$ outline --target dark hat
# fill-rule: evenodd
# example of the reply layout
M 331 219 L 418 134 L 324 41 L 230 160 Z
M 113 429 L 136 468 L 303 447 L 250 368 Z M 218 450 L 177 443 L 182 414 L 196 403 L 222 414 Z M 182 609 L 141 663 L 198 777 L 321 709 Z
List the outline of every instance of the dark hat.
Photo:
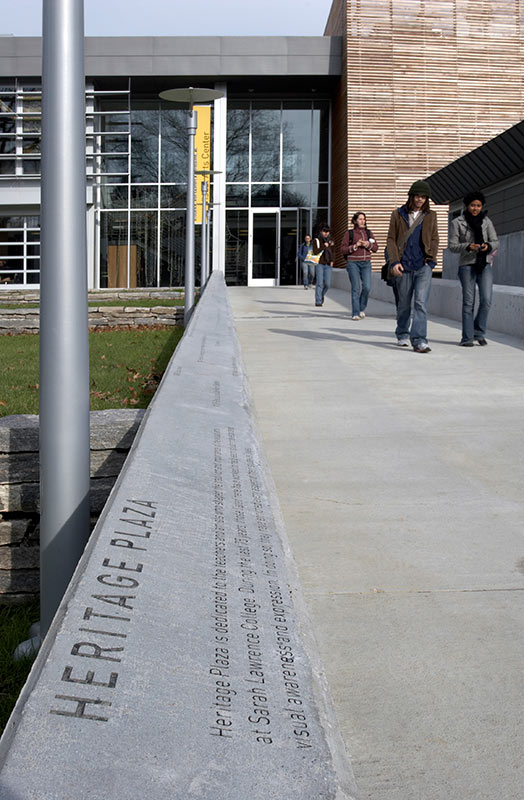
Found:
M 470 192 L 464 197 L 463 201 L 465 206 L 469 206 L 469 204 L 475 200 L 479 200 L 484 206 L 486 201 L 484 194 L 480 190 L 475 190 Z
M 427 198 L 431 198 L 431 189 L 428 182 L 423 180 L 416 180 L 412 185 L 409 190 L 408 195 L 415 195 L 426 196 Z

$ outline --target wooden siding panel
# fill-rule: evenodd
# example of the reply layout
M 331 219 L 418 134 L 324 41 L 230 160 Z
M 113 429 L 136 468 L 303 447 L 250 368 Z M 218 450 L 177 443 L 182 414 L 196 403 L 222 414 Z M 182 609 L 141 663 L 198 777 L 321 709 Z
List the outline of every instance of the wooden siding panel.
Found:
M 373 266 L 380 266 L 391 209 L 403 203 L 413 180 L 425 177 L 495 136 L 521 119 L 524 111 L 523 56 L 520 3 L 503 0 L 488 0 L 474 4 L 465 0 L 346 0 L 345 59 L 343 80 L 347 89 L 347 198 L 346 219 L 356 210 L 364 210 L 381 246 Z M 447 206 L 437 208 L 442 247 L 447 244 Z M 337 232 L 343 215 L 338 197 L 340 176 L 333 185 L 334 211 Z M 340 132 L 333 130 L 336 145 L 340 170 Z

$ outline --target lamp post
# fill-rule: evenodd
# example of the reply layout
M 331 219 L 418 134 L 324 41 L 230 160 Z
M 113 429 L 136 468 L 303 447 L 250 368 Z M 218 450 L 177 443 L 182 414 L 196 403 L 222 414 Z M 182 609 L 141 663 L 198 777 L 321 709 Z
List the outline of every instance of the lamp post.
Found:
M 195 173 L 194 154 L 194 142 L 197 125 L 197 113 L 194 109 L 195 104 L 210 102 L 223 97 L 223 92 L 211 89 L 188 87 L 167 90 L 160 93 L 160 98 L 167 101 L 182 104 L 188 106 L 187 122 L 188 144 L 188 173 L 187 196 L 186 225 L 186 239 L 185 280 L 184 322 L 187 326 L 194 306 L 194 285 L 195 281 L 194 268 L 194 177 Z
M 89 504 L 89 359 L 88 326 L 85 145 L 84 10 L 80 0 L 56 0 L 43 3 L 43 60 L 42 245 L 40 367 L 41 563 L 41 634 L 46 633 L 89 536 L 90 519 Z
M 222 172 L 217 170 L 197 170 L 196 174 L 204 177 L 202 184 L 202 225 L 201 248 L 201 290 L 209 277 L 209 249 L 208 245 L 209 231 L 209 220 L 206 208 L 206 199 L 208 188 L 208 183 L 206 177 L 217 174 L 222 174 Z

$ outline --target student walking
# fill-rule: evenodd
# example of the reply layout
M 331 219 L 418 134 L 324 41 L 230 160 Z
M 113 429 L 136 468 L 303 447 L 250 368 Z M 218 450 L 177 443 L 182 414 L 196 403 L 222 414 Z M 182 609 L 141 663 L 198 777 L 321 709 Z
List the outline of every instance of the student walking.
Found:
M 462 287 L 462 335 L 460 345 L 471 348 L 475 342 L 482 346 L 487 345 L 486 334 L 487 321 L 492 299 L 493 275 L 492 261 L 499 244 L 494 226 L 484 209 L 485 197 L 481 191 L 472 191 L 464 197 L 464 212 L 452 221 L 448 246 L 451 251 L 460 254 L 459 267 L 459 277 Z M 479 293 L 479 306 L 475 318 L 473 317 L 475 302 L 476 286 Z
M 315 305 L 318 307 L 323 305 L 325 295 L 330 287 L 332 270 L 334 259 L 334 242 L 331 235 L 331 228 L 326 224 L 320 227 L 319 236 L 313 240 L 313 255 L 320 255 L 319 261 L 316 267 Z
M 360 211 L 353 214 L 351 219 L 352 227 L 346 231 L 341 244 L 341 251 L 347 260 L 347 270 L 351 286 L 352 310 L 352 319 L 358 321 L 364 318 L 371 286 L 371 273 L 372 269 L 370 257 L 370 253 L 378 251 L 378 245 L 371 232 L 366 226 L 366 215 Z
M 398 294 L 397 319 L 396 333 L 398 346 L 409 347 L 410 343 L 416 353 L 427 353 L 431 351 L 427 339 L 427 305 L 431 288 L 432 270 L 436 264 L 439 243 L 436 213 L 429 208 L 430 188 L 426 181 L 418 180 L 413 183 L 409 190 L 407 202 L 392 212 L 387 238 L 387 249 L 391 275 L 395 277 Z
M 301 264 L 304 289 L 308 289 L 313 283 L 315 278 L 315 264 L 312 260 L 308 262 L 308 257 L 312 255 L 313 249 L 310 235 L 306 234 L 303 241 L 298 250 L 298 257 Z

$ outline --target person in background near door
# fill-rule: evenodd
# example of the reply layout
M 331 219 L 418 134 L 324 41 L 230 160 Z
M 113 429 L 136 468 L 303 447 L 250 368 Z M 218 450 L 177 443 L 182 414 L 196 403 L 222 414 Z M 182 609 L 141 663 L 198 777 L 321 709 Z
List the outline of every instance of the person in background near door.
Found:
M 331 277 L 334 260 L 334 242 L 331 235 L 331 228 L 326 224 L 321 226 L 318 237 L 313 240 L 313 255 L 321 254 L 316 269 L 315 306 L 323 306 L 324 298 L 331 284 Z
M 352 309 L 352 319 L 356 321 L 365 318 L 365 312 L 371 287 L 371 266 L 370 253 L 377 251 L 378 245 L 371 232 L 366 226 L 366 215 L 360 211 L 354 214 L 351 219 L 352 227 L 346 231 L 341 244 L 341 253 L 347 257 L 347 270 L 351 285 Z
M 499 244 L 494 226 L 483 207 L 486 199 L 481 191 L 472 191 L 464 197 L 464 212 L 452 221 L 448 245 L 451 251 L 460 254 L 459 267 L 459 279 L 461 283 L 463 295 L 462 306 L 462 336 L 460 344 L 467 347 L 473 347 L 475 341 L 482 346 L 487 345 L 486 334 L 487 319 L 492 299 L 493 275 L 492 263 L 493 255 Z M 475 318 L 473 318 L 475 301 L 476 285 L 479 291 L 479 307 Z
M 307 289 L 313 284 L 315 276 L 315 263 L 307 261 L 308 256 L 312 254 L 313 250 L 310 234 L 306 234 L 303 241 L 298 250 L 298 258 L 301 264 L 304 289 Z
M 398 345 L 407 347 L 411 344 L 416 353 L 427 353 L 431 350 L 427 341 L 427 304 L 431 288 L 432 270 L 436 263 L 439 242 L 436 213 L 429 208 L 430 186 L 426 181 L 418 180 L 413 183 L 409 190 L 407 202 L 392 212 L 387 238 L 387 249 L 391 275 L 395 277 L 398 296 L 396 336 Z M 412 301 L 413 312 L 410 326 Z

